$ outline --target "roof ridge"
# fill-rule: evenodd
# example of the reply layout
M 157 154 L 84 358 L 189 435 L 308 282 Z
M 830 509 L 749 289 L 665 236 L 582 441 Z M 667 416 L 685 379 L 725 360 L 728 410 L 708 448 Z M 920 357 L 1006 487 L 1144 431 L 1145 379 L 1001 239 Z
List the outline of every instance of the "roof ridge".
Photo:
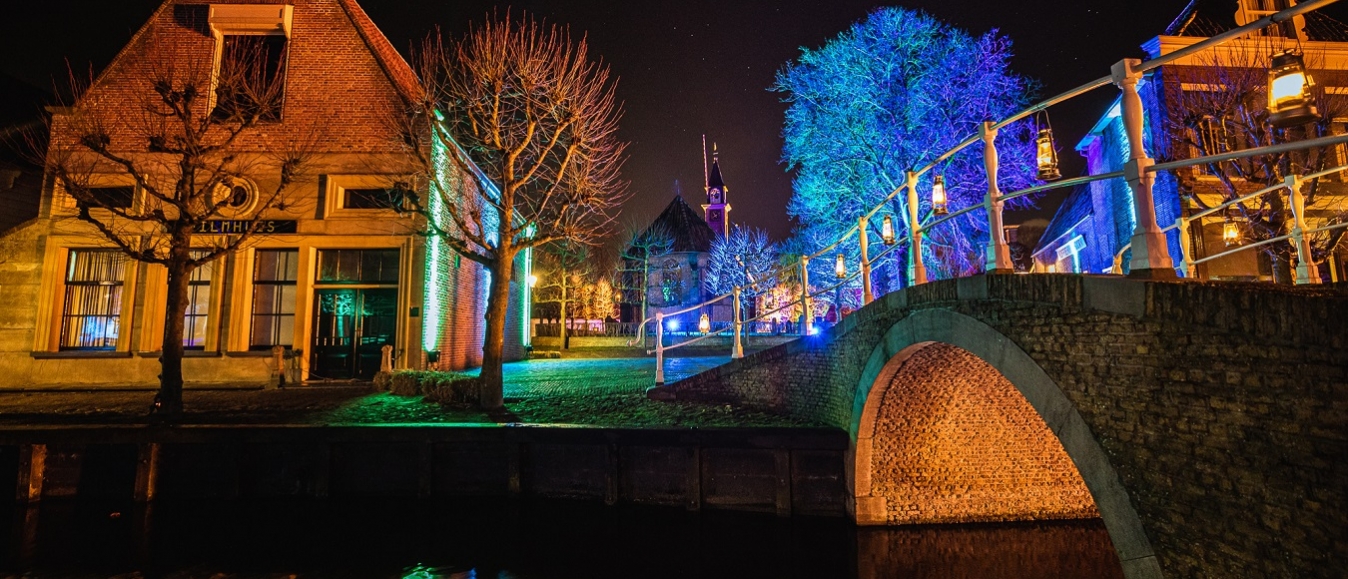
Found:
M 424 88 L 413 69 L 358 3 L 354 0 L 336 0 L 351 21 L 377 62 L 401 95 L 409 103 L 420 102 L 424 95 Z

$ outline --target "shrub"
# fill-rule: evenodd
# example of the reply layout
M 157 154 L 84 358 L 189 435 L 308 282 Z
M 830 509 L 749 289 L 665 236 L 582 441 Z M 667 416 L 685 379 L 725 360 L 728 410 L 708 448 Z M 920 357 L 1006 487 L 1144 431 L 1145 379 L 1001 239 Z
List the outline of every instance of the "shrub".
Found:
M 397 371 L 392 374 L 390 392 L 395 395 L 402 396 L 416 396 L 422 394 L 421 384 L 423 372 L 413 371 Z
M 440 373 L 433 384 L 425 391 L 426 399 L 436 403 L 458 405 L 476 405 L 479 400 L 479 394 L 480 378 L 460 374 Z
M 379 372 L 374 376 L 373 383 L 376 391 L 390 391 L 392 380 L 392 373 L 386 372 Z

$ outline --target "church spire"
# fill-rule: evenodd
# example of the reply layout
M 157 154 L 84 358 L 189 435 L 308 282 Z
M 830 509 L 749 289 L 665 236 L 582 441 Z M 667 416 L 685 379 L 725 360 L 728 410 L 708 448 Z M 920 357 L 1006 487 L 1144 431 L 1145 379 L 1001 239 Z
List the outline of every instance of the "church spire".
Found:
M 711 165 L 706 174 L 706 190 L 708 198 L 708 203 L 703 205 L 705 219 L 709 226 L 719 235 L 726 236 L 729 231 L 729 225 L 728 214 L 731 208 L 727 201 L 727 195 L 728 189 L 725 185 L 719 164 L 719 152 L 717 146 L 713 141 Z

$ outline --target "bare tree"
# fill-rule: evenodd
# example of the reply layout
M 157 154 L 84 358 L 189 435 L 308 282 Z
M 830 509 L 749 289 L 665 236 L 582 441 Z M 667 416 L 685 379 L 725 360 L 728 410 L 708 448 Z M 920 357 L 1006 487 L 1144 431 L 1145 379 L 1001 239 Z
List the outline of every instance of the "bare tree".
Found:
M 157 412 L 170 417 L 182 411 L 184 331 L 190 277 L 195 269 L 237 249 L 260 232 L 263 217 L 274 209 L 281 209 L 307 161 L 313 138 L 302 139 L 263 155 L 239 144 L 261 126 L 279 117 L 284 79 L 284 59 L 268 53 L 265 43 L 243 39 L 226 49 L 217 72 L 211 57 L 194 57 L 148 40 L 144 51 L 119 64 L 121 79 L 132 86 L 135 103 L 125 102 L 122 94 L 102 95 L 97 82 L 73 82 L 74 107 L 53 110 L 44 163 L 58 192 L 74 200 L 73 216 L 134 261 L 162 265 L 167 271 L 167 288 Z M 226 217 L 239 226 L 228 235 L 202 235 L 216 217 Z M 109 174 L 131 179 L 136 189 L 109 190 L 105 187 Z M 35 155 L 42 143 L 31 141 Z
M 672 252 L 674 241 L 672 233 L 664 226 L 658 223 L 646 227 L 635 221 L 627 227 L 619 253 L 617 269 L 617 289 L 623 303 L 640 305 L 638 322 L 646 317 L 652 263 Z
M 508 296 L 516 256 L 525 249 L 563 240 L 590 246 L 604 238 L 627 191 L 619 175 L 626 145 L 615 136 L 621 112 L 607 66 L 591 60 L 585 40 L 573 41 L 567 29 L 508 14 L 503 18 L 491 18 L 461 39 L 446 42 L 437 32 L 423 43 L 413 59 L 426 88 L 424 103 L 401 120 L 406 144 L 420 162 L 415 171 L 429 184 L 427 196 L 410 195 L 409 209 L 427 216 L 428 233 L 440 237 L 455 251 L 491 271 L 483 356 L 481 405 L 489 409 L 502 407 L 502 363 Z
M 1159 156 L 1175 159 L 1210 155 L 1333 134 L 1333 121 L 1348 112 L 1348 97 L 1326 93 L 1322 83 L 1313 90 L 1319 118 L 1303 126 L 1277 130 L 1268 123 L 1267 95 L 1269 56 L 1276 49 L 1272 42 L 1215 51 L 1201 66 L 1185 67 L 1177 71 L 1182 83 L 1168 83 L 1166 133 L 1172 136 L 1168 151 Z M 1283 153 L 1261 155 L 1210 164 L 1177 174 L 1181 193 L 1200 211 L 1278 183 L 1288 175 L 1311 173 L 1347 162 L 1332 146 Z M 1234 210 L 1247 224 L 1245 238 L 1257 241 L 1285 235 L 1292 222 L 1286 190 L 1276 190 L 1235 206 Z M 1344 187 L 1327 179 L 1314 179 L 1303 190 L 1308 211 L 1317 213 L 1334 212 L 1333 219 L 1344 219 L 1343 207 L 1332 207 L 1345 194 Z M 1291 262 L 1294 251 L 1291 243 L 1271 243 L 1260 249 L 1271 258 L 1275 282 L 1292 283 Z M 1327 233 L 1311 236 L 1313 260 L 1321 259 L 1337 240 Z M 1323 55 L 1306 54 L 1309 68 L 1325 60 Z
M 583 304 L 585 297 L 583 290 L 594 273 L 588 247 L 574 242 L 560 241 L 541 247 L 537 257 L 537 264 L 539 283 L 536 289 L 536 302 L 543 304 L 557 304 L 558 308 L 560 347 L 564 350 L 569 348 L 569 337 L 567 332 L 568 314 L 568 305 Z

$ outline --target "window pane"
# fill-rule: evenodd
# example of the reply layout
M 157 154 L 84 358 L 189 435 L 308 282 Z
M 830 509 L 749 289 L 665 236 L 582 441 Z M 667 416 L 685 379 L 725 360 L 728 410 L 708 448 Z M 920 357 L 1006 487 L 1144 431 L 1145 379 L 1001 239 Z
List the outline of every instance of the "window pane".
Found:
M 292 250 L 257 251 L 255 272 L 254 293 L 250 348 L 255 349 L 266 349 L 276 345 L 290 346 L 293 334 L 298 262 L 298 251 Z
M 342 207 L 349 209 L 391 209 L 396 206 L 395 202 L 397 195 L 392 191 L 385 189 L 344 189 L 343 202 Z
M 323 250 L 319 252 L 318 281 L 324 283 L 339 283 L 398 284 L 399 250 L 392 250 Z
M 285 75 L 286 37 L 278 35 L 229 35 L 222 38 L 220 66 L 217 73 L 216 106 L 211 115 L 218 119 L 240 118 L 257 114 L 262 120 L 279 121 L 284 91 Z
M 256 252 L 254 281 L 294 281 L 298 279 L 298 250 L 260 250 Z
M 126 260 L 121 253 L 113 250 L 72 250 L 70 254 L 61 327 L 62 331 L 59 343 L 60 349 L 115 349 L 119 332 L 119 321 L 122 283 Z

